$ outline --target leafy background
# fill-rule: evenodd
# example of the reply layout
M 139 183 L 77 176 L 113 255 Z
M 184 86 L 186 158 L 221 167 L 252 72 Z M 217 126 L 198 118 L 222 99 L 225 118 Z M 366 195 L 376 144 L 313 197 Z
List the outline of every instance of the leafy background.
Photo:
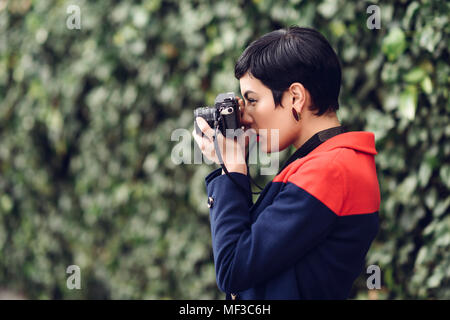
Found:
M 355 282 L 351 298 L 392 299 L 412 298 L 431 299 L 450 298 L 450 134 L 449 65 L 450 3 L 445 1 L 282 1 L 166 1 L 0 0 L 0 295 L 36 299 L 223 299 L 215 280 L 204 178 L 216 166 L 175 164 L 170 159 L 175 143 L 169 138 L 175 128 L 193 129 L 193 108 L 212 102 L 217 92 L 240 91 L 233 72 L 235 61 L 249 42 L 267 32 L 294 24 L 318 28 L 328 39 L 340 57 L 343 68 L 340 119 L 353 130 L 366 130 L 375 132 L 378 153 L 376 159 L 382 196 L 381 230 L 367 257 L 367 265 L 379 264 L 382 274 L 382 290 L 367 290 L 365 273 Z M 67 290 L 65 269 L 73 263 L 81 267 L 81 290 Z M 81 8 L 81 30 L 68 30 L 66 8 L 73 3 Z M 375 3 L 381 10 L 381 29 L 367 29 L 367 7 Z M 258 176 L 255 181 L 264 184 L 274 176 Z M 281 152 L 282 161 L 291 153 L 292 149 Z M 254 177 L 258 175 L 258 166 L 251 170 Z

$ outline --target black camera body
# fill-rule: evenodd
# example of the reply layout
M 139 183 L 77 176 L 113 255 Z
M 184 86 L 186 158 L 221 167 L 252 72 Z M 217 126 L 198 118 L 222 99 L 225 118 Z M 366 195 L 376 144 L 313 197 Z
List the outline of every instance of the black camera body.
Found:
M 197 117 L 201 117 L 205 119 L 211 128 L 215 130 L 215 122 L 217 121 L 218 128 L 226 138 L 226 130 L 231 129 L 235 130 L 240 128 L 240 112 L 238 100 L 233 92 L 229 92 L 227 93 L 219 93 L 215 99 L 214 107 L 201 107 L 194 110 L 194 119 Z M 202 133 L 196 122 L 194 121 L 197 134 L 202 135 Z

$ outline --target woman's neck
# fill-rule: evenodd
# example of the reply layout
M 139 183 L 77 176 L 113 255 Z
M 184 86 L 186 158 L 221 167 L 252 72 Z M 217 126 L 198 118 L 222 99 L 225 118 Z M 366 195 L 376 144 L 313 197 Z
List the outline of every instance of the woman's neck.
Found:
M 314 135 L 319 132 L 331 128 L 336 127 L 341 125 L 337 116 L 334 111 L 333 114 L 326 116 L 328 115 L 319 116 L 319 117 L 312 115 L 308 118 L 302 118 L 302 126 L 300 134 L 293 144 L 297 150 L 299 148 Z

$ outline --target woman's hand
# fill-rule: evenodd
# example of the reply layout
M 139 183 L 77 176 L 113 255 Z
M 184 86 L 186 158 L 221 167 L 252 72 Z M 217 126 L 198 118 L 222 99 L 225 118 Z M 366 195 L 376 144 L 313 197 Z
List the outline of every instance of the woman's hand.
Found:
M 229 138 L 225 138 L 221 132 L 217 129 L 217 140 L 223 162 L 229 172 L 238 172 L 247 175 L 247 166 L 245 160 L 247 139 Z M 196 133 L 195 128 L 192 133 L 196 142 L 199 146 L 204 156 L 215 163 L 220 164 L 219 159 L 215 151 L 214 136 L 214 131 L 203 118 L 197 117 L 195 120 L 199 128 L 203 132 L 204 136 L 202 137 Z

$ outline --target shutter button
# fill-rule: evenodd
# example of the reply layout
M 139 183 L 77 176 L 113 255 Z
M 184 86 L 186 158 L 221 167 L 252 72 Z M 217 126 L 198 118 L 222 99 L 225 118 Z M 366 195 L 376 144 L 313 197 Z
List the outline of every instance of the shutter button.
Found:
M 212 208 L 214 201 L 215 200 L 211 197 L 208 197 L 208 208 Z

